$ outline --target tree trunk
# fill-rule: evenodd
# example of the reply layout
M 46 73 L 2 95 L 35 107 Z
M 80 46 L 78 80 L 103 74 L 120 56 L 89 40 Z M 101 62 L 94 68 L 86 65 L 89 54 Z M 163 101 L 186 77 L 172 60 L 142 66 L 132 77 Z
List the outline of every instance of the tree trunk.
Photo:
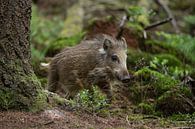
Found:
M 31 0 L 0 0 L 0 109 L 19 108 L 19 109 L 23 108 L 27 109 L 32 106 L 36 99 L 40 88 L 40 84 L 35 75 L 32 69 L 30 62 L 31 53 L 30 52 L 30 41 L 29 43 L 30 35 L 30 30 L 31 8 Z

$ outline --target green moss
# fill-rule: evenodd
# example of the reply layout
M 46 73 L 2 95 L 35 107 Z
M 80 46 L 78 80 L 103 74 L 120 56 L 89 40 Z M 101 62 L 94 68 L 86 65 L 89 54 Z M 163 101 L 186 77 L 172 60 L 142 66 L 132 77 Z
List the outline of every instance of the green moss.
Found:
M 13 71 L 11 75 L 8 73 L 3 74 L 4 81 L 6 85 L 0 87 L 0 93 L 1 91 L 0 98 L 2 101 L 1 100 L 0 107 L 2 109 L 13 109 L 11 108 L 17 109 L 21 109 L 28 110 L 33 104 L 35 100 L 39 94 L 38 91 L 41 90 L 41 85 L 35 74 L 30 70 L 28 69 L 28 73 L 27 74 L 25 68 L 29 68 L 27 67 L 29 66 L 23 67 L 21 66 L 25 65 L 19 60 L 10 61 L 4 60 L 2 57 L 1 61 L 1 65 L 7 69 L 8 69 L 11 71 Z
M 15 98 L 15 95 L 13 91 L 6 91 L 0 90 L 0 105 L 1 109 L 3 109 L 7 110 L 11 108 L 13 108 L 17 105 L 14 98 Z
M 154 123 L 153 127 L 161 128 L 165 128 L 180 127 L 193 127 L 194 119 L 194 115 L 188 115 L 190 114 L 179 116 L 181 115 L 175 116 L 179 118 L 177 119 L 173 119 L 171 115 L 171 117 L 167 117 L 165 118 L 152 115 L 135 114 L 129 114 L 131 115 L 127 115 L 129 116 L 125 118 L 130 122 L 135 123 L 140 123 L 141 121 L 142 125 L 148 125 L 152 123 L 150 122 Z M 179 117 L 183 118 L 181 120 Z
M 142 96 L 144 93 L 143 92 L 144 90 L 142 89 L 144 88 L 139 85 L 135 85 L 134 83 L 134 85 L 130 87 L 130 93 L 131 91 L 130 97 L 131 101 L 132 101 L 136 104 L 141 102 L 143 98 Z
M 140 82 L 136 82 L 136 84 L 134 84 L 134 85 L 130 87 L 130 97 L 131 101 L 135 104 L 138 104 L 142 102 L 143 101 L 147 101 L 149 99 L 153 99 L 157 98 L 158 94 L 156 91 L 156 90 L 153 85 L 145 85 Z
M 36 91 L 41 89 L 40 84 L 40 82 L 39 82 L 34 74 L 29 74 L 31 75 L 19 75 L 14 77 L 14 81 L 16 79 L 20 79 L 20 81 L 18 81 L 18 83 L 17 87 L 12 87 L 13 85 L 12 86 L 11 84 L 11 88 L 5 87 L 0 89 L 0 101 L 1 99 L 0 105 L 1 109 L 13 109 L 11 108 L 18 109 L 27 109 L 31 108 L 32 105 L 34 105 L 36 96 L 39 96 L 39 93 Z
M 192 99 L 192 94 L 189 88 L 190 87 L 181 86 L 179 81 L 174 79 L 171 77 L 167 75 L 162 74 L 156 71 L 151 70 L 148 68 L 144 68 L 134 73 L 137 79 L 135 83 L 130 88 L 131 98 L 135 104 L 139 104 L 138 105 L 136 109 L 139 113 L 151 114 L 152 113 L 156 115 L 158 115 L 156 112 L 159 112 L 161 116 L 161 114 L 165 115 L 165 116 L 174 114 L 175 113 L 191 113 L 194 109 Z M 154 113 L 154 110 L 152 112 L 152 108 L 155 109 Z M 148 105 L 146 104 L 151 103 Z
M 130 88 L 131 95 L 130 93 L 130 95 L 133 102 L 137 104 L 143 101 L 143 100 L 154 99 L 154 100 L 164 93 L 165 92 L 175 88 L 178 84 L 180 82 L 176 80 L 167 75 L 162 74 L 158 72 L 145 67 L 146 68 L 142 68 L 144 69 L 139 70 L 134 74 L 136 79 L 134 83 Z
M 195 122 L 195 113 L 191 114 L 175 114 L 169 117 L 170 120 L 177 121 L 186 121 L 190 122 L 191 120 L 191 123 Z
M 155 110 L 154 105 L 153 104 L 143 103 L 143 102 L 138 105 L 136 111 L 137 109 L 139 113 L 141 113 L 149 115 L 154 114 Z
M 185 90 L 185 93 L 182 87 L 182 89 L 180 88 L 175 88 L 177 89 L 173 89 L 166 92 L 159 97 L 156 102 L 156 110 L 160 111 L 166 116 L 173 115 L 171 114 L 186 113 L 192 113 L 194 110 L 192 99 L 188 97 L 190 96 L 187 94 L 191 91 L 187 92 Z
M 148 68 L 144 68 L 140 70 L 139 69 L 136 73 L 135 71 L 135 76 L 136 76 L 141 79 L 142 82 L 143 80 L 143 83 L 151 85 L 156 89 L 154 90 L 158 93 L 156 94 L 161 94 L 171 89 L 172 88 L 177 87 L 175 86 L 179 83 L 178 81 L 171 78 L 170 76 L 164 75 L 158 72 L 151 70 Z
M 47 102 L 47 94 L 42 90 L 38 90 L 37 96 L 36 97 L 34 101 L 32 106 L 30 107 L 30 111 L 35 112 L 40 111 L 49 107 L 50 106 Z
M 47 83 L 48 79 L 46 78 L 39 78 L 38 80 L 40 81 L 41 85 L 41 86 L 44 90 L 47 86 Z
M 128 120 L 131 121 L 138 121 L 143 120 L 143 117 L 145 117 L 141 114 L 142 115 L 138 114 L 132 114 L 128 116 Z
M 29 106 L 30 111 L 33 111 L 34 112 L 42 110 L 46 108 L 47 106 L 48 108 L 47 97 L 47 96 L 43 90 L 42 86 L 41 88 L 41 84 L 40 82 L 35 74 L 33 74 L 30 76 L 25 77 L 22 81 L 26 82 L 24 81 L 26 81 L 30 82 L 34 84 L 36 84 L 36 94 L 37 95 L 33 96 L 33 102 L 31 106 Z M 28 92 L 30 92 L 29 90 Z

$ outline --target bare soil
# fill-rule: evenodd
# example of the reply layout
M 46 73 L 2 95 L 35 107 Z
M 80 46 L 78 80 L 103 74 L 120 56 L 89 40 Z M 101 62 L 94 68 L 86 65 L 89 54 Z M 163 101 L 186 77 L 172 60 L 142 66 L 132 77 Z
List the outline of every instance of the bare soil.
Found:
M 182 128 L 183 129 L 184 127 L 174 127 L 174 125 L 169 125 L 163 126 L 158 123 L 160 122 L 158 119 L 148 118 L 148 120 L 142 121 L 143 120 L 135 121 L 131 121 L 127 119 L 128 114 L 124 113 L 120 115 L 109 115 L 105 117 L 102 117 L 95 114 L 85 113 L 87 112 L 69 110 L 65 109 L 56 108 L 54 109 L 47 110 L 37 113 L 18 111 L 1 111 L 0 114 L 0 129 L 158 129 L 165 128 L 178 129 Z M 191 129 L 194 127 L 185 127 L 187 129 Z
M 81 113 L 70 111 L 68 111 L 57 109 L 53 110 L 44 111 L 39 113 L 22 112 L 18 111 L 8 111 L 0 112 L 0 129 L 78 129 L 86 129 L 93 128 L 97 129 L 114 128 L 130 128 L 130 127 L 126 121 L 122 118 L 116 117 L 117 118 L 111 117 L 105 118 L 90 114 L 86 113 Z

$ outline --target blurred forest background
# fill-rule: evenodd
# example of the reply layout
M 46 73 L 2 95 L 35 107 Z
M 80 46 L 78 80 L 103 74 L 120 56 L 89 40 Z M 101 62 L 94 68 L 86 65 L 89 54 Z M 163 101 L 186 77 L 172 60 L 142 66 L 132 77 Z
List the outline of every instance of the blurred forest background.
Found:
M 113 36 L 116 35 L 120 22 L 125 15 L 129 15 L 129 19 L 126 23 L 123 35 L 126 39 L 128 44 L 128 59 L 127 63 L 129 71 L 133 77 L 128 86 L 119 89 L 124 91 L 117 91 L 118 97 L 113 105 L 119 108 L 131 109 L 131 112 L 136 113 L 150 115 L 154 117 L 169 117 L 169 120 L 161 122 L 162 126 L 167 123 L 174 124 L 169 121 L 186 121 L 178 124 L 187 125 L 195 125 L 195 101 L 194 97 L 195 93 L 195 10 L 195 0 L 118 0 L 44 0 L 34 0 L 32 8 L 31 31 L 31 41 L 32 63 L 36 74 L 40 80 L 44 88 L 47 83 L 47 69 L 40 64 L 49 62 L 54 55 L 67 46 L 73 46 L 79 43 L 84 37 L 87 38 L 99 33 L 105 33 Z M 75 101 L 81 103 L 80 106 L 94 112 L 99 111 L 102 104 L 98 105 L 103 98 L 95 96 L 99 103 L 89 100 L 89 94 L 81 91 L 80 96 L 77 100 L 73 100 L 72 104 L 75 105 Z M 151 24 L 161 21 L 172 16 L 172 21 L 162 25 L 155 27 L 151 29 L 145 30 Z M 139 116 L 131 116 L 128 120 L 140 120 Z

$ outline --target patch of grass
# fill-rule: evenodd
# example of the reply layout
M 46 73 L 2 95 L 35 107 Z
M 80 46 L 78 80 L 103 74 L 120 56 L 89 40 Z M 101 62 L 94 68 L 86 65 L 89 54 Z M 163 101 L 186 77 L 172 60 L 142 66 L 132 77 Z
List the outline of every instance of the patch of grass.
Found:
M 186 121 L 194 123 L 195 121 L 195 113 L 191 114 L 175 114 L 169 117 L 170 120 L 177 121 Z

